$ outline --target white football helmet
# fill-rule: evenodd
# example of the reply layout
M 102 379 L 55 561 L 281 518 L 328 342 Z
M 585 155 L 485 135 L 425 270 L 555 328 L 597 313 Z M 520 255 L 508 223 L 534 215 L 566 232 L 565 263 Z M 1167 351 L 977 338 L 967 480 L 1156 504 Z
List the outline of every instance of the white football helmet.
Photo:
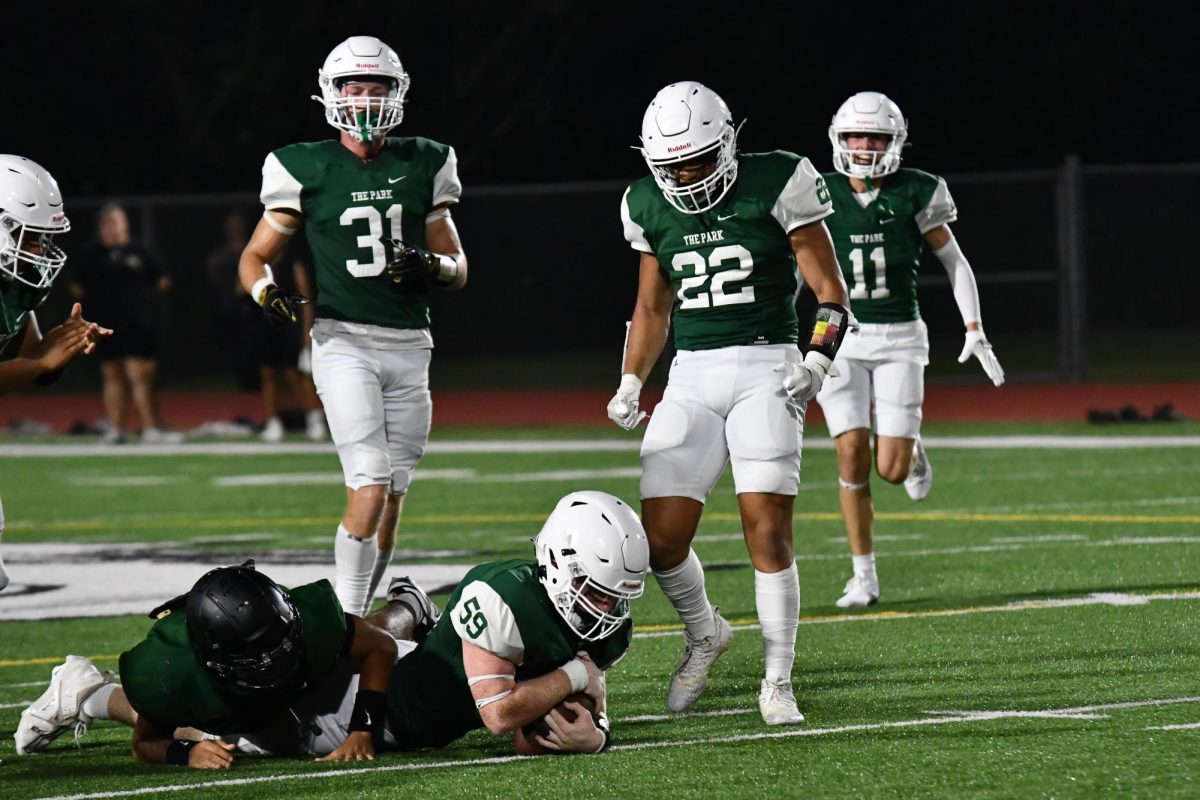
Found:
M 339 130 L 347 132 L 358 141 L 371 142 L 385 135 L 402 121 L 404 100 L 411 82 L 394 50 L 377 38 L 369 36 L 354 36 L 341 43 L 331 51 L 318 73 L 318 79 L 321 95 L 312 97 L 324 105 L 328 123 Z M 342 97 L 342 84 L 353 79 L 378 81 L 387 85 L 389 89 L 387 97 Z
M 70 223 L 63 210 L 63 201 L 57 183 L 47 170 L 29 159 L 13 155 L 0 155 L 0 279 L 16 280 L 35 289 L 49 289 L 65 263 L 66 256 L 63 250 L 53 242 L 54 235 L 70 231 Z M 26 251 L 22 245 L 35 238 L 40 243 L 40 253 Z
M 907 122 L 897 105 L 882 93 L 868 91 L 855 94 L 842 104 L 833 118 L 828 135 L 833 148 L 833 165 L 839 173 L 860 179 L 879 178 L 896 172 L 900 167 L 903 147 L 907 137 Z M 876 133 L 892 137 L 887 148 L 882 151 L 848 150 L 845 139 L 848 133 Z
M 582 491 L 569 494 L 560 500 L 534 541 L 540 579 L 557 611 L 585 641 L 596 641 L 612 634 L 630 617 L 629 602 L 643 593 L 645 573 L 650 565 L 648 541 L 640 520 L 630 507 L 613 495 L 596 491 Z M 599 607 L 590 595 L 609 597 L 607 610 Z
M 656 183 L 672 206 L 685 213 L 696 214 L 712 209 L 725 195 L 736 181 L 738 167 L 736 148 L 737 133 L 730 110 L 720 96 L 700 83 L 689 81 L 669 85 L 658 92 L 643 117 L 640 150 Z M 699 157 L 712 159 L 716 164 L 712 174 L 688 184 L 679 184 L 670 168 Z

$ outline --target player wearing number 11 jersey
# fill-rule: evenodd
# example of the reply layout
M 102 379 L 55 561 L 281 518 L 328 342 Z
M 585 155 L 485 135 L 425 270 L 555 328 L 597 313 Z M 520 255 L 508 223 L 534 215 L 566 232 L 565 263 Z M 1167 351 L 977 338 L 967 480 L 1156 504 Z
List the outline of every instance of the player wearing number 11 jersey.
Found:
M 375 37 L 355 36 L 335 47 L 318 75 L 327 122 L 339 131 L 339 140 L 290 145 L 270 153 L 264 163 L 261 199 L 266 210 L 240 260 L 241 282 L 271 320 L 295 323 L 294 304 L 301 300 L 274 285 L 269 264 L 278 260 L 295 230 L 303 224 L 313 257 L 316 275 L 316 311 L 312 334 L 312 370 L 343 470 L 348 502 L 335 538 L 336 592 L 349 613 L 364 614 L 391 556 L 403 499 L 428 438 L 431 416 L 428 370 L 432 346 L 428 297 L 430 285 L 457 291 L 467 282 L 467 264 L 449 209 L 461 196 L 454 148 L 420 137 L 388 138 L 387 133 L 400 123 L 409 79 L 394 51 Z
M 691 548 L 706 498 L 727 464 L 731 462 L 746 543 L 755 569 L 756 604 L 762 625 L 766 671 L 759 697 L 760 710 L 768 725 L 803 722 L 790 682 L 798 623 L 799 589 L 792 548 L 792 512 L 798 484 L 805 403 L 816 394 L 848 327 L 847 297 L 823 219 L 832 212 L 825 182 L 806 159 L 787 152 L 737 154 L 737 132 L 725 101 L 701 84 L 683 81 L 660 90 L 644 115 L 641 139 L 651 176 L 630 185 L 620 207 L 626 239 L 640 254 L 640 279 L 620 388 L 608 406 L 609 417 L 630 430 L 645 416 L 637 410 L 641 385 L 663 349 L 671 322 L 678 351 L 662 401 L 655 409 L 642 444 L 642 513 L 656 579 L 685 624 L 685 652 L 668 690 L 668 708 L 682 712 L 703 694 L 711 666 L 730 643 L 731 627 L 708 602 L 700 560 Z M 801 358 L 796 310 L 797 268 L 820 302 L 814 325 L 804 328 L 807 353 Z
M 900 165 L 908 124 L 893 101 L 877 92 L 862 92 L 848 99 L 835 114 L 830 130 L 836 172 L 825 174 L 836 213 L 828 225 L 850 291 L 851 307 L 862 327 L 837 358 L 838 375 L 825 383 L 817 397 L 836 443 L 841 505 L 855 570 L 836 605 L 844 608 L 875 604 L 880 596 L 873 551 L 873 508 L 869 483 L 871 464 L 870 432 L 874 426 L 876 470 L 885 481 L 904 484 L 912 499 L 924 499 L 932 484 L 932 470 L 919 437 L 924 367 L 928 362 L 928 335 L 917 303 L 917 267 L 926 242 L 947 270 L 966 329 L 966 343 L 959 358 L 960 364 L 975 354 L 990 379 L 999 387 L 1005 376 L 983 332 L 975 276 L 948 227 L 958 216 L 944 179 Z

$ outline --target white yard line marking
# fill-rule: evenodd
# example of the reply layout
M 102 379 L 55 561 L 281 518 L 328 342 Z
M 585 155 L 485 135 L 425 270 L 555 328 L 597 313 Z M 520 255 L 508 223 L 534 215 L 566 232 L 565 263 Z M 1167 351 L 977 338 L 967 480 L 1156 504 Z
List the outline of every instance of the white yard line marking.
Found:
M 134 476 L 96 476 L 79 475 L 69 477 L 65 482 L 70 485 L 79 486 L 110 487 L 114 488 L 158 486 L 185 481 L 186 477 L 148 475 Z
M 1093 719 L 1078 716 L 1092 711 L 1159 706 L 1200 702 L 1200 697 L 1181 697 L 1069 708 L 1022 711 L 976 711 L 959 714 L 888 722 L 854 724 L 820 728 L 794 728 L 756 733 L 682 740 L 634 742 L 614 745 L 612 751 L 638 751 L 763 740 L 823 736 L 835 734 L 953 724 L 988 722 L 1000 719 L 1075 718 Z M 347 776 L 461 768 L 473 766 L 497 766 L 521 760 L 519 755 L 399 764 L 264 776 L 238 779 L 206 781 L 186 784 L 172 784 L 134 789 L 45 797 L 37 800 L 102 800 L 159 793 L 176 792 L 298 780 L 312 780 Z
M 29 681 L 4 684 L 0 684 L 0 690 L 6 689 L 32 687 L 33 686 L 44 686 L 48 685 L 48 680 L 43 680 L 41 681 Z
M 272 444 L 257 442 L 207 442 L 176 445 L 37 444 L 33 443 L 0 445 L 0 458 L 50 457 L 145 456 L 210 455 L 217 456 L 335 454 L 333 444 L 303 442 Z M 979 436 L 922 438 L 930 450 L 1023 449 L 1098 450 L 1200 447 L 1200 436 L 1104 436 L 1083 435 L 1079 436 Z M 617 439 L 524 440 L 472 440 L 431 442 L 425 451 L 429 454 L 636 452 L 640 449 L 641 438 Z M 804 441 L 805 450 L 833 450 L 833 442 L 825 436 L 811 436 Z
M 871 613 L 845 614 L 818 617 L 800 618 L 799 624 L 804 625 L 961 616 L 983 613 L 997 613 L 1097 605 L 1120 606 L 1135 606 L 1146 605 L 1153 601 L 1200 600 L 1200 590 L 1139 595 L 1116 593 L 1093 593 L 1083 597 L 1034 599 L 1002 605 L 908 611 L 880 611 Z M 682 628 L 673 625 L 667 630 L 643 630 L 635 633 L 633 638 L 655 638 L 683 635 Z M 757 623 L 746 622 L 732 625 L 734 630 L 752 630 L 760 627 Z
M 1179 724 L 1175 725 L 1153 726 L 1145 728 L 1145 730 L 1161 730 L 1165 731 L 1174 730 L 1181 730 L 1200 729 L 1200 722 L 1194 722 L 1196 723 Z
M 757 709 L 744 708 L 746 709 L 725 709 L 702 712 L 691 712 L 676 714 L 661 714 L 643 715 L 628 717 L 616 717 L 615 721 L 621 723 L 637 723 L 666 721 L 695 718 L 704 718 L 746 715 L 758 713 Z
M 534 472 L 479 474 L 475 469 L 418 469 L 413 478 L 418 481 L 443 480 L 470 483 L 509 483 L 555 481 L 578 481 L 620 478 L 639 478 L 641 473 L 640 466 L 593 470 L 565 470 Z M 276 485 L 343 485 L 344 479 L 342 472 L 308 472 L 226 476 L 216 477 L 211 481 L 215 486 L 230 487 L 256 487 Z
M 15 703 L 0 704 L 0 709 L 24 708 L 30 705 L 34 700 L 25 700 L 23 701 L 19 701 Z

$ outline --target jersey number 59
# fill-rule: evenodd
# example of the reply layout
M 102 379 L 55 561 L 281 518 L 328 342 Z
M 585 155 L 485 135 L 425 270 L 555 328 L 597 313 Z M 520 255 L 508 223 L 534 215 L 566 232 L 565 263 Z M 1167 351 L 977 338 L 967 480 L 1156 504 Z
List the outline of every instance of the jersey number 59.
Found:
M 478 598 L 473 597 L 463 602 L 459 618 L 459 622 L 463 627 L 466 633 L 473 639 L 477 639 L 482 632 L 487 628 L 488 622 L 481 610 Z

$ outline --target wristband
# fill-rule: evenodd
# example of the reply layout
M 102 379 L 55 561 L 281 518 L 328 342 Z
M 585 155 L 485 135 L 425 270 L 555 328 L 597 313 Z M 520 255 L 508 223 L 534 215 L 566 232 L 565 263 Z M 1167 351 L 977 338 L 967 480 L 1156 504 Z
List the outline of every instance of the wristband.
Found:
M 255 282 L 252 287 L 250 293 L 255 302 L 262 306 L 264 302 L 266 294 L 270 287 L 275 286 L 272 275 L 268 274 Z
M 558 668 L 565 672 L 571 684 L 572 693 L 582 692 L 587 686 L 589 681 L 587 668 L 580 659 L 575 658 Z
M 817 352 L 833 360 L 846 334 L 849 315 L 845 307 L 837 303 L 820 303 L 815 312 L 808 352 Z
M 434 254 L 435 261 L 432 276 L 435 282 L 441 285 L 449 285 L 455 282 L 459 272 L 459 266 L 457 260 L 447 255 Z
M 602 733 L 604 737 L 602 745 L 596 750 L 592 753 L 600 753 L 606 751 L 609 747 L 611 743 L 611 727 L 610 722 L 605 714 L 601 713 L 597 713 L 594 719 L 595 725 Z
M 189 763 L 190 751 L 198 742 L 194 741 L 180 740 L 174 740 L 167 746 L 166 753 L 166 763 L 169 764 L 187 766 Z
M 371 733 L 373 738 L 381 737 L 386 719 L 386 696 L 383 692 L 370 690 L 359 690 L 356 695 L 355 702 L 348 727 L 349 731 L 354 732 L 358 731 Z

